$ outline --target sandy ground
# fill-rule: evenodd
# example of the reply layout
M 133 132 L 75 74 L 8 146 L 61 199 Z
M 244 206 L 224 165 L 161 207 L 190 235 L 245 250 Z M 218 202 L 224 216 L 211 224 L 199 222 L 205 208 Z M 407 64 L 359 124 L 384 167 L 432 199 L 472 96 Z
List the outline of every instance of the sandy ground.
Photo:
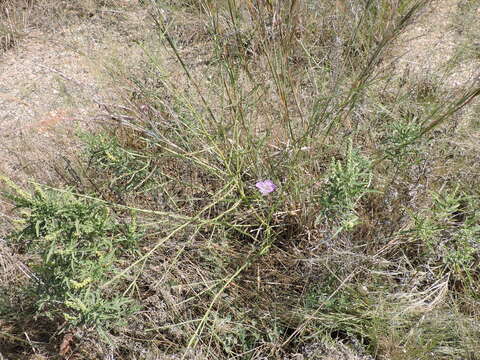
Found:
M 471 58 L 467 60 L 458 58 L 458 54 L 461 49 L 464 35 L 455 22 L 464 20 L 461 16 L 455 20 L 455 15 L 459 13 L 460 0 L 435 0 L 423 10 L 422 16 L 399 37 L 394 55 L 399 57 L 397 64 L 397 70 L 419 79 L 433 81 L 440 84 L 446 90 L 459 89 L 479 75 L 480 63 L 479 59 Z M 480 9 L 477 14 L 469 14 L 480 19 Z
M 41 160 L 46 151 L 56 149 L 68 139 L 60 139 L 81 124 L 88 124 L 93 109 L 91 102 L 85 101 L 88 96 L 98 96 L 99 91 L 95 88 L 93 80 L 80 56 L 74 52 L 63 47 L 40 32 L 34 32 L 16 47 L 3 56 L 0 63 L 0 172 L 14 175 L 24 163 L 19 159 L 28 160 L 34 163 Z

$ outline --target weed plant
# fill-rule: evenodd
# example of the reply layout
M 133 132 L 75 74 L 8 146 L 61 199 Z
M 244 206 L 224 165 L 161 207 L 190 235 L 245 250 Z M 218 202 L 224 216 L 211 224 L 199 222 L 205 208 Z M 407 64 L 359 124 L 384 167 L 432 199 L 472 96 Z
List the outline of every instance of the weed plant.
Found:
M 35 318 L 62 319 L 70 326 L 82 324 L 101 328 L 107 328 L 122 320 L 126 320 L 128 315 L 134 308 L 131 300 L 123 294 L 113 294 L 100 286 L 114 273 L 123 255 L 129 254 L 134 256 L 137 252 L 138 230 L 133 223 L 126 225 L 114 221 L 107 207 L 100 203 L 79 198 L 67 190 L 63 192 L 45 191 L 38 186 L 32 195 L 18 190 L 15 195 L 10 197 L 17 209 L 24 212 L 20 221 L 21 229 L 11 235 L 10 242 L 20 251 L 38 257 L 38 262 L 32 259 L 31 268 L 36 275 L 35 282 L 23 290 L 29 292 L 34 302 Z

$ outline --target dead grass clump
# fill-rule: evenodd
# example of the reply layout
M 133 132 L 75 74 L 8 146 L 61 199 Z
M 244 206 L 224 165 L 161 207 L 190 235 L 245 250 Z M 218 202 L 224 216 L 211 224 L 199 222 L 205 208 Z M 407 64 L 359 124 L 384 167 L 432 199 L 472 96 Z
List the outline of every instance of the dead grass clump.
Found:
M 0 5 L 0 56 L 4 52 L 14 47 L 19 40 L 25 35 L 28 28 L 33 7 L 35 2 L 30 0 L 8 0 L 2 2 Z

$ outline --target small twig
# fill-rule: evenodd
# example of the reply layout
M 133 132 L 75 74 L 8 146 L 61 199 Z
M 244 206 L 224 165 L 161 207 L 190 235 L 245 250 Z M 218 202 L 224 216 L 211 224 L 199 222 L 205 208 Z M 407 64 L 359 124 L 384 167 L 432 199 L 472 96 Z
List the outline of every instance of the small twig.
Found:
M 86 85 L 79 82 L 69 77 L 60 71 L 49 67 L 41 64 L 38 64 L 38 66 L 44 69 L 57 74 L 66 80 L 67 80 L 75 84 L 80 87 L 87 87 Z

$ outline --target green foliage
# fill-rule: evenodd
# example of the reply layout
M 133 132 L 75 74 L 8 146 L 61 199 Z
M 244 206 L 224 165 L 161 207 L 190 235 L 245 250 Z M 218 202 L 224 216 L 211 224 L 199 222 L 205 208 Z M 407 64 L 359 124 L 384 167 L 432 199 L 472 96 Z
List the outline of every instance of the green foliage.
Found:
M 442 264 L 442 270 L 451 273 L 455 280 L 460 280 L 471 286 L 472 276 L 477 270 L 476 262 L 479 255 L 480 233 L 480 213 L 478 209 L 478 200 L 474 197 L 461 192 L 457 188 L 452 191 L 445 190 L 440 193 L 432 193 L 433 204 L 430 212 L 414 216 L 414 231 L 425 244 L 428 256 L 434 261 Z
M 396 165 L 401 167 L 410 166 L 419 161 L 419 157 L 420 151 L 416 140 L 420 138 L 421 126 L 414 121 L 394 121 L 388 125 L 386 141 L 387 147 L 384 151 L 385 157 Z
M 327 218 L 330 220 L 339 220 L 342 229 L 350 230 L 356 226 L 360 221 L 356 212 L 356 208 L 361 198 L 370 191 L 369 188 L 372 177 L 371 166 L 370 161 L 353 148 L 352 144 L 350 141 L 344 161 L 336 160 L 332 160 L 328 174 L 325 188 L 320 200 L 323 206 L 322 213 L 317 219 L 317 222 Z
M 95 169 L 98 174 L 101 174 L 101 179 L 108 179 L 108 184 L 109 188 L 125 192 L 144 190 L 152 183 L 150 178 L 156 170 L 152 159 L 136 151 L 124 147 L 120 145 L 118 139 L 114 136 L 110 136 L 106 134 L 99 134 L 97 135 L 84 135 L 83 139 L 87 146 L 86 155 L 88 159 L 88 164 Z
M 22 210 L 21 230 L 10 236 L 10 241 L 33 255 L 39 256 L 30 265 L 38 278 L 36 283 L 30 289 L 36 300 L 37 315 L 54 319 L 62 316 L 69 325 L 87 325 L 102 328 L 123 322 L 136 309 L 131 300 L 119 294 L 110 294 L 108 289 L 102 289 L 102 284 L 115 273 L 121 256 L 130 253 L 135 253 L 140 234 L 133 219 L 131 224 L 126 225 L 114 220 L 109 210 L 102 203 L 92 200 L 86 200 L 67 191 L 42 190 L 38 186 L 33 194 L 17 193 L 11 197 L 17 209 Z

